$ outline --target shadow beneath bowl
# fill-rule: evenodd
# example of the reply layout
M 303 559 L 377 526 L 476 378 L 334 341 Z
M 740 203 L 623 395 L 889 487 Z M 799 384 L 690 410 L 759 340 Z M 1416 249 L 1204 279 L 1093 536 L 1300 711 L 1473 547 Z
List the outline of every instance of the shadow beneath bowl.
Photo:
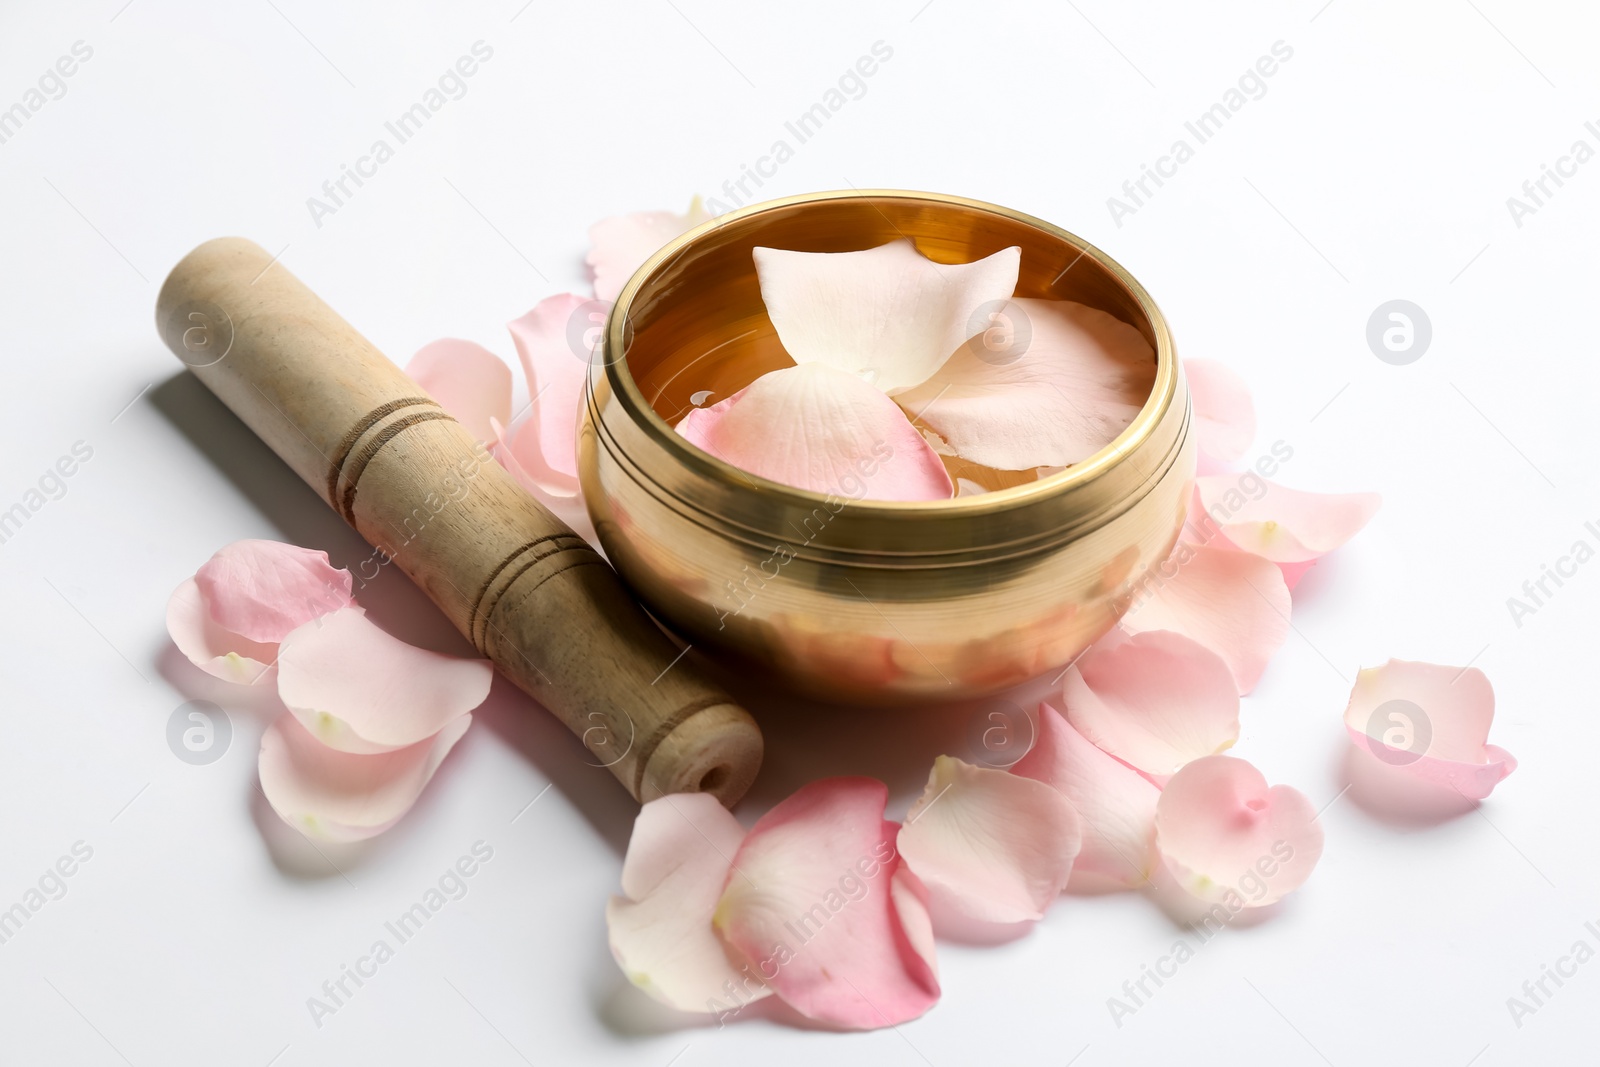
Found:
M 741 663 L 737 667 L 706 657 L 697 650 L 692 654 L 703 668 L 756 717 L 766 744 L 763 768 L 740 809 L 763 811 L 818 777 L 858 775 L 882 779 L 890 789 L 889 818 L 898 819 L 924 789 L 935 758 L 944 754 L 983 766 L 1006 769 L 1027 753 L 1037 735 L 1037 704 L 1055 693 L 1059 670 L 990 697 L 948 702 L 933 700 L 906 707 L 859 706 L 822 702 L 791 693 L 781 677 Z

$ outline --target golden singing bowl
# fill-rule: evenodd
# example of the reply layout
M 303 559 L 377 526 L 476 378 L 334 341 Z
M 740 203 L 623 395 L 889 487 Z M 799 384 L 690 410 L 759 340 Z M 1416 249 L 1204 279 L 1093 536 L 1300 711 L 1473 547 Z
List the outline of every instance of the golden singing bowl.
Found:
M 1169 553 L 1184 519 L 1194 472 L 1194 450 L 1187 390 L 1167 324 L 1150 295 L 1126 270 L 1087 242 L 1040 219 L 987 203 L 931 193 L 875 190 L 810 194 L 757 204 L 709 221 L 663 247 L 632 277 L 612 309 L 592 372 L 578 452 L 582 486 L 603 548 L 646 607 L 685 640 L 738 668 L 765 667 L 805 695 L 854 703 L 899 704 L 985 696 L 1061 669 L 1114 624 Z M 1018 296 L 1079 301 L 1135 325 L 1154 349 L 1157 368 L 1152 394 L 1126 431 L 1094 456 L 1059 473 L 983 494 L 931 502 L 877 502 L 802 491 L 746 473 L 686 442 L 672 427 L 705 389 L 721 400 L 769 370 L 791 365 L 765 312 L 751 255 L 755 246 L 818 252 L 859 251 L 903 237 L 935 261 L 964 264 L 1017 244 L 1022 250 Z

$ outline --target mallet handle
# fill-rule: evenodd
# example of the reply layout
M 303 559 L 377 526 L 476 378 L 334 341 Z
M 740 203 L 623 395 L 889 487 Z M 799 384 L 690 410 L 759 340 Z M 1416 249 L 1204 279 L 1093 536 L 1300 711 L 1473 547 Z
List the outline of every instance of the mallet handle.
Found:
M 695 670 L 638 606 L 609 565 L 566 525 L 538 503 L 437 403 L 317 296 L 253 242 L 223 237 L 197 247 L 172 270 L 157 300 L 157 322 L 165 342 L 221 400 L 366 539 L 396 563 L 500 670 L 569 726 L 639 801 L 672 792 L 710 791 L 729 805 L 744 793 L 759 768 L 763 741 L 751 716 Z

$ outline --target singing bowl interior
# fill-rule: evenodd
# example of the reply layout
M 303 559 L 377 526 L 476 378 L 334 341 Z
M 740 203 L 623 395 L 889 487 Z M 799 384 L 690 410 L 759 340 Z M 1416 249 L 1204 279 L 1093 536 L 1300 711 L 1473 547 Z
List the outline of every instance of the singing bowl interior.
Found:
M 633 276 L 610 313 L 600 356 L 594 363 L 579 444 L 580 475 L 591 515 L 607 554 L 647 607 L 683 638 L 739 667 L 765 667 L 809 695 L 852 702 L 891 703 L 968 698 L 1004 690 L 1069 663 L 1150 587 L 1182 524 L 1194 471 L 1188 397 L 1167 324 L 1143 286 L 1099 250 L 1056 226 L 1005 208 L 950 196 L 895 191 L 812 194 L 760 204 L 717 218 L 664 247 Z M 721 400 L 767 371 L 790 365 L 764 309 L 751 254 L 755 246 L 833 253 L 869 248 L 905 236 L 937 262 L 969 262 L 1016 244 L 1022 250 L 1018 296 L 1077 301 L 1106 311 L 1138 328 L 1155 351 L 1157 371 L 1151 395 L 1131 425 L 1101 452 L 1059 474 L 985 494 L 931 502 L 883 502 L 798 490 L 748 474 L 687 443 L 672 428 L 702 391 Z

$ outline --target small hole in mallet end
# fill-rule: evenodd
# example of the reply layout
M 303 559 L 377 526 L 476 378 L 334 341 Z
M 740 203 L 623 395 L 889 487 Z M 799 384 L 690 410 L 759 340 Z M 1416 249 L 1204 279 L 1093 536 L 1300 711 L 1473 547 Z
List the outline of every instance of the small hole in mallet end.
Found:
M 724 765 L 719 765 L 704 773 L 698 784 L 698 791 L 713 793 L 724 785 L 729 776 L 729 768 Z

